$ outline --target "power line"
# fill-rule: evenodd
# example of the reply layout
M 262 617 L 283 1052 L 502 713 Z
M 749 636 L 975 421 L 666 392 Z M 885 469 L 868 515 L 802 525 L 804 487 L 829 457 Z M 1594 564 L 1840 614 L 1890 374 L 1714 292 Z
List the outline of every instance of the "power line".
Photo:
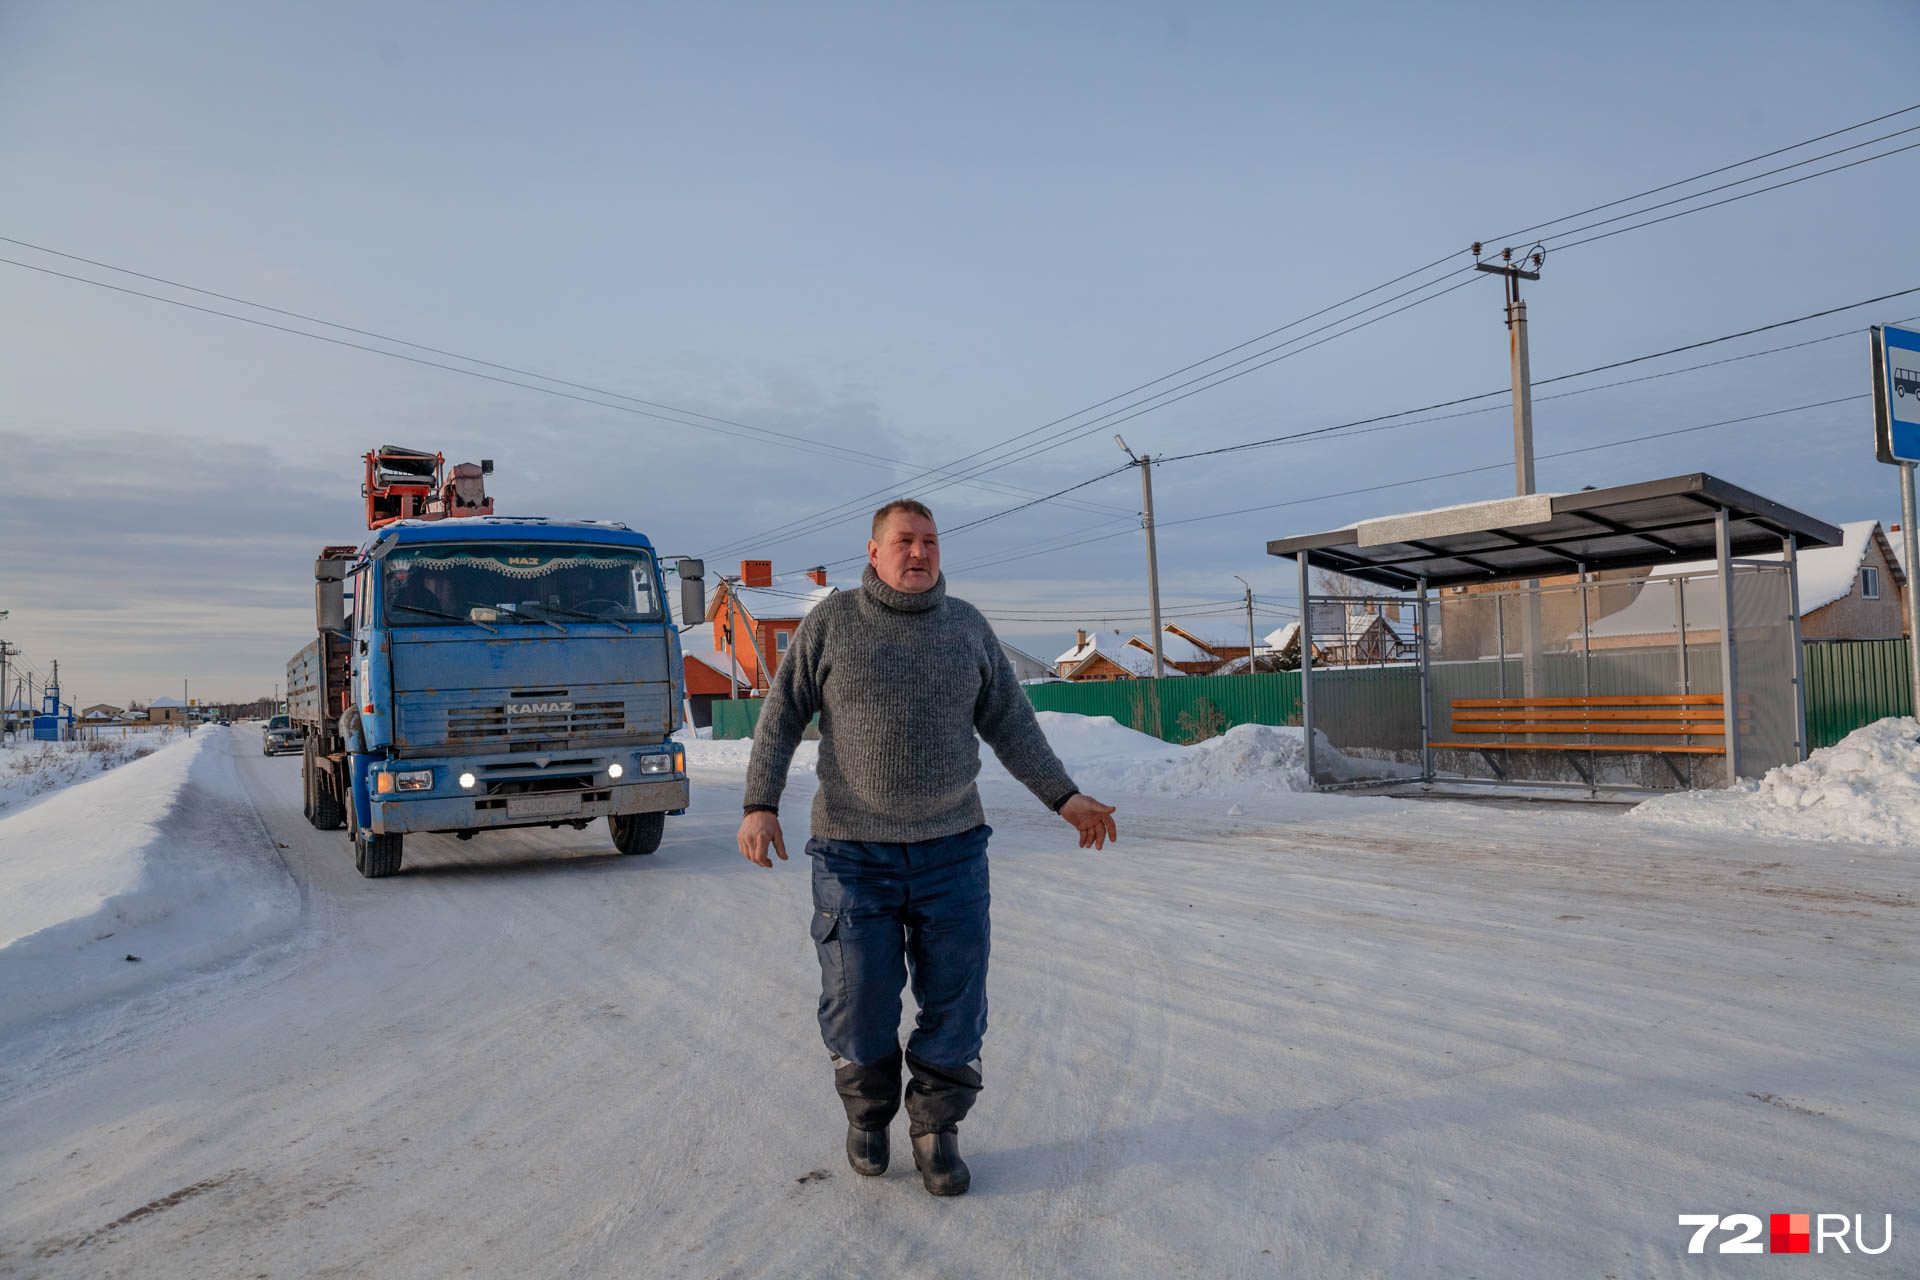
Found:
M 1466 279 L 1423 298 L 1419 298 L 1393 310 L 1357 323 L 1308 345 L 1273 357 L 1251 367 L 1218 378 L 1207 385 L 1198 387 L 1178 395 L 1171 395 L 1175 391 L 1193 384 L 1185 383 L 1157 394 L 1147 399 L 1156 399 L 1162 396 L 1172 396 L 1158 404 L 1152 404 L 1117 418 L 1112 415 L 1122 413 L 1127 409 L 1135 408 L 1135 405 L 1123 406 L 1121 410 L 1114 410 L 1113 414 L 1103 415 L 1086 423 L 1077 424 L 1047 441 L 1040 442 L 1026 447 L 1012 455 L 986 463 L 966 473 L 966 476 L 975 476 L 1019 462 L 1084 437 L 1089 434 L 1119 425 L 1143 414 L 1219 385 L 1306 351 L 1332 340 L 1379 322 L 1410 308 L 1438 298 L 1474 282 L 1474 279 Z M 840 517 L 830 517 L 814 523 L 808 527 L 802 528 L 773 539 L 771 543 L 761 542 L 753 545 L 774 545 L 821 530 L 839 522 Z M 922 496 L 946 487 L 955 481 L 947 480 L 923 486 L 910 492 L 909 496 Z M 977 524 L 998 518 L 1020 508 L 1013 508 L 993 515 L 972 523 Z M 1317 329 L 1280 345 L 1287 346 L 1321 330 Z M 1276 347 L 1267 349 L 1247 358 L 1253 359 L 1279 349 Z M 711 554 L 720 554 L 736 545 L 750 545 L 744 540 Z M 1407 295 L 1401 294 L 1375 305 L 1385 305 L 1385 302 L 1395 301 Z M 1212 378 L 1214 374 L 1207 374 L 1202 378 Z M 1337 323 L 1341 323 L 1354 317 L 1350 316 Z M 1035 505 L 1028 502 L 1021 507 Z M 1429 285 L 1421 289 L 1433 287 Z M 1105 478 L 1104 475 L 1095 479 Z M 1361 312 L 1354 315 L 1365 314 Z
M 1713 169 L 1548 221 L 1496 236 L 1483 238 L 1483 242 L 1500 243 L 1517 239 L 1557 224 L 1688 184 L 1792 151 L 1878 123 L 1920 110 L 1919 103 L 1739 161 Z
M 1692 342 L 1543 379 L 1534 380 L 1533 387 L 1544 386 L 1707 347 L 1920 292 L 1917 286 L 1708 339 Z M 1314 429 L 1225 446 L 1156 458 L 1156 463 L 1167 463 L 1281 444 L 1482 400 L 1511 394 L 1508 388 L 1437 402 L 1433 404 Z M 1695 366 L 1690 369 L 1705 368 L 1730 361 L 1717 361 Z M 1733 359 L 1750 358 L 1772 352 L 1758 352 Z M 1794 344 L 1772 350 L 1781 351 L 1808 344 Z M 1825 341 L 1848 335 L 1838 334 L 1813 341 Z M 1653 376 L 1665 376 L 1690 371 L 1684 369 Z
M 1673 220 L 1681 217 L 1719 207 L 1748 198 L 1863 165 L 1898 154 L 1920 148 L 1920 141 L 1871 156 L 1717 201 L 1676 212 L 1567 243 L 1552 246 L 1556 252 L 1562 252 L 1620 234 Z
M 1510 468 L 1509 459 L 1501 462 L 1346 490 L 1173 520 L 1156 522 L 1163 528 L 1285 508 L 1320 501 L 1352 496 Z M 1793 407 L 1610 441 L 1539 455 L 1540 460 L 1561 458 L 1659 439 L 1670 438 L 1731 425 L 1762 420 L 1871 398 L 1870 393 L 1861 393 Z M 968 568 L 979 568 L 1025 558 L 1034 553 L 1023 553 Z M 1132 531 L 1124 530 L 1085 539 L 1082 544 L 1109 539 Z
M 1920 285 L 1854 303 L 1825 309 L 1790 319 L 1754 327 L 1731 334 L 1685 344 L 1660 351 L 1609 363 L 1537 381 L 1534 385 L 1545 385 L 1631 365 L 1752 335 L 1896 298 L 1920 292 Z M 1366 432 L 1351 429 L 1425 412 L 1435 408 L 1448 407 L 1480 399 L 1509 394 L 1504 390 L 1441 402 L 1421 408 L 1402 411 L 1258 441 L 1183 454 L 1169 455 L 1155 460 L 1159 462 L 1179 461 L 1286 443 L 1342 431 L 1358 435 Z M 1761 352 L 1748 353 L 1728 360 L 1714 361 L 1648 376 L 1663 377 L 1793 349 L 1846 336 L 1860 331 L 1854 330 L 1801 343 L 1791 344 Z M 1033 550 L 997 560 L 966 566 L 970 569 L 978 569 L 1046 553 L 1051 550 L 1061 550 L 1133 531 L 1128 529 L 1105 535 L 1079 539 L 1058 547 Z M 1449 419 L 1487 411 L 1498 406 L 1485 408 L 1431 418 L 1417 418 L 1411 421 L 1394 422 L 1387 426 L 1375 426 L 1374 430 L 1394 429 Z M 1541 397 L 1544 401 L 1649 379 L 1629 379 L 1596 387 L 1579 389 L 1556 396 Z M 1185 523 L 1189 521 L 1159 521 L 1163 525 Z M 1024 508 L 1014 508 L 1000 514 L 1005 515 Z M 1548 457 L 1565 456 L 1557 454 Z
M 495 375 L 296 328 L 0 256 L 0 263 L 79 283 L 267 329 L 469 377 L 685 427 L 882 468 L 919 465 L 815 439 L 746 424 L 664 404 L 470 357 L 220 294 L 35 245 L 27 245 L 39 251 L 171 285 L 280 314 L 481 365 L 594 392 L 588 397 L 512 378 Z M 996 482 L 983 482 L 981 487 L 1031 493 Z M 632 404 L 611 403 L 593 396 L 609 396 Z M 0 241 L 19 244 L 27 243 L 0 235 Z
M 1017 441 L 1078 417 L 1131 395 L 1146 388 L 1156 386 L 1182 374 L 1212 363 L 1225 355 L 1241 350 L 1257 342 L 1324 314 L 1328 311 L 1333 310 L 1398 283 L 1422 274 L 1449 261 L 1454 255 L 1448 254 L 1410 272 L 1404 273 L 1387 282 L 1313 314 L 1291 324 L 1269 331 L 1269 333 L 1227 349 L 1214 355 L 1192 363 L 1173 373 L 1134 388 L 1075 413 L 1018 436 L 1012 437 L 986 449 L 981 450 L 957 460 L 955 465 L 983 455 L 996 452 Z M 1704 178 L 1713 176 L 1739 168 L 1752 163 L 1801 148 L 1881 121 L 1903 115 L 1915 110 L 1920 110 L 1920 104 L 1869 119 L 1841 129 L 1830 131 L 1812 138 L 1753 157 L 1698 174 L 1688 178 L 1666 184 L 1626 197 L 1532 226 L 1519 232 L 1509 233 L 1512 237 L 1538 230 L 1581 217 L 1588 213 L 1594 212 L 1632 202 L 1660 192 L 1691 184 Z M 866 499 L 862 498 L 835 508 L 828 508 L 811 516 L 777 525 L 745 539 L 738 539 L 725 545 L 722 550 L 729 550 L 736 546 L 752 544 L 756 539 L 766 538 L 777 534 L 781 535 L 776 541 L 784 541 L 816 531 L 832 523 L 837 522 L 837 513 L 847 507 L 852 506 Z M 1085 435 L 1103 421 L 1107 425 L 1115 425 L 1177 401 L 1187 397 L 1183 396 L 1168 398 L 1171 392 L 1180 388 L 1169 388 L 1135 403 L 1141 406 L 1134 412 L 1128 414 L 1127 410 L 1136 406 L 1130 405 L 1104 415 L 1093 423 L 1081 424 L 1062 434 L 1063 438 L 1052 444 L 1047 444 L 1047 448 L 1057 447 Z M 1865 158 L 1852 164 L 1839 166 L 1795 179 L 1788 183 L 1783 183 L 1753 191 L 1712 204 L 1700 206 L 1696 209 L 1684 210 L 1661 219 L 1656 219 L 1637 224 L 1635 226 L 1649 226 L 1672 217 L 1682 216 L 1686 213 L 1700 211 L 1730 202 L 1734 199 L 1741 199 L 1751 195 L 1755 195 L 1797 182 L 1817 177 L 1859 164 L 1867 163 L 1874 159 L 1879 159 L 1895 153 L 1891 151 L 1880 155 Z M 1666 207 L 1672 204 L 1697 199 L 1702 195 L 1710 194 L 1712 190 L 1722 190 L 1732 186 L 1743 185 L 1769 175 L 1764 173 L 1754 175 L 1709 191 L 1692 193 L 1688 196 L 1620 216 L 1625 217 L 1634 217 L 1650 211 L 1654 208 Z M 1206 383 L 1189 394 L 1197 394 L 1199 390 L 1210 389 L 1232 379 L 1227 377 L 1211 381 L 1207 379 L 1213 379 L 1225 370 L 1214 370 L 1180 386 L 1184 387 L 1196 383 Z M 1867 146 L 1910 131 L 1910 129 L 1897 131 L 1884 137 L 1837 150 L 1826 155 L 1836 155 L 1848 150 L 1855 150 L 1862 146 Z M 1030 447 L 1018 456 L 1006 459 L 994 466 L 1006 465 L 1032 456 L 1041 450 Z M 1814 163 L 1827 156 L 1817 156 L 1769 172 L 1783 172 L 1787 168 L 1791 168 L 1810 163 Z M 1585 227 L 1575 228 L 1559 234 L 1570 235 L 1604 224 L 1596 223 Z M 1572 244 L 1559 246 L 1559 248 L 1569 248 L 1605 237 L 1597 236 L 1581 241 L 1577 241 Z M 1605 234 L 1609 235 L 1621 233 L 1636 228 L 1627 226 Z M 976 475 L 995 468 L 983 467 L 969 473 Z M 1236 361 L 1235 365 L 1242 364 L 1258 357 L 1257 356 L 1245 357 L 1240 361 Z M 1429 282 L 1428 285 L 1418 286 L 1419 290 L 1429 287 L 1435 282 Z M 1297 338 L 1281 346 L 1291 345 L 1300 339 Z M 1154 400 L 1162 401 L 1158 404 L 1147 403 Z M 1608 222 L 1619 220 L 1619 218 L 1604 220 Z M 924 492 L 941 486 L 933 486 Z M 1267 367 L 1262 364 L 1254 368 Z M 1253 372 L 1252 368 L 1242 372 Z M 822 520 L 826 523 L 813 523 Z M 1125 417 L 1117 416 L 1124 413 Z M 1113 418 L 1116 421 L 1106 421 Z M 1375 304 L 1376 307 L 1384 304 Z M 1299 335 L 1303 337 L 1311 335 Z M 1231 364 L 1228 368 L 1234 368 Z
M 1173 395 L 1176 391 L 1210 379 L 1218 380 L 1197 389 L 1205 390 L 1277 362 L 1301 351 L 1309 350 L 1335 338 L 1342 336 L 1448 293 L 1473 281 L 1469 279 L 1424 298 L 1418 298 L 1394 310 L 1359 323 L 1321 340 L 1227 376 L 1217 377 L 1226 370 L 1300 342 L 1331 327 L 1348 322 L 1388 304 L 1433 287 L 1439 281 L 1431 281 L 1388 298 L 1271 347 L 1262 350 L 1226 366 L 1128 404 L 1088 421 L 1076 423 L 1046 439 L 1022 446 L 1011 454 L 979 463 L 961 475 L 961 479 L 974 477 L 1024 460 L 1071 442 L 1091 433 L 1129 420 L 1142 414 L 1186 398 L 1198 391 L 1190 391 L 1182 395 Z M 710 556 L 725 554 L 739 547 L 774 545 L 830 527 L 846 518 L 846 512 L 889 494 L 898 495 L 903 490 L 895 488 L 874 491 L 843 503 L 752 534 L 737 538 L 706 554 Z M 1128 391 L 1048 424 L 1006 439 L 956 460 L 947 466 L 951 468 L 975 458 L 996 453 L 1020 440 L 1027 438 L 1131 394 Z M 947 487 L 958 480 L 946 480 L 907 491 L 910 496 L 922 495 Z M 934 473 L 929 472 L 906 482 L 910 486 L 931 478 Z M 1182 370 L 1142 386 L 1151 386 L 1177 376 Z M 1216 356 L 1186 367 L 1192 369 L 1219 357 Z M 1303 323 L 1314 316 L 1309 316 L 1293 324 Z M 1148 404 L 1154 400 L 1162 400 L 1161 404 Z M 1327 309 L 1323 308 L 1317 315 L 1324 314 Z M 1465 272 L 1470 269 L 1463 267 L 1460 271 Z M 1240 349 L 1236 347 L 1223 354 Z M 1115 415 L 1126 414 L 1123 418 Z M 1355 297 L 1365 297 L 1364 293 Z M 1242 347 L 1252 343 L 1242 343 Z

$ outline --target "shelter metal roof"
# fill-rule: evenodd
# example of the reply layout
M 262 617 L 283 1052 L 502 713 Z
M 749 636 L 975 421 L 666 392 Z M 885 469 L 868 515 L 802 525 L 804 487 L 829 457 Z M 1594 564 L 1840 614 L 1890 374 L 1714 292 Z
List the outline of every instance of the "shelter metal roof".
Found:
M 1839 545 L 1843 530 L 1703 472 L 1660 480 L 1563 494 L 1538 494 L 1363 521 L 1342 529 L 1269 541 L 1268 554 L 1293 557 L 1308 552 L 1313 565 L 1394 589 L 1485 583 L 1563 575 L 1578 571 L 1654 567 L 1715 555 L 1715 523 L 1720 510 L 1728 514 L 1730 553 L 1736 557 L 1780 551 L 1784 537 L 1794 536 L 1802 547 Z

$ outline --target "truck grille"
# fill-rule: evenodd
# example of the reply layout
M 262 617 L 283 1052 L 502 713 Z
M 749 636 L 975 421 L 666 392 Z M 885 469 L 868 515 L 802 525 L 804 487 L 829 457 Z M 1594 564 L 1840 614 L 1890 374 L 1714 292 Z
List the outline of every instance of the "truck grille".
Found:
M 493 746 L 622 735 L 628 732 L 625 701 L 575 701 L 563 690 L 514 690 L 505 701 L 488 705 L 451 708 L 446 711 L 445 742 L 461 746 Z

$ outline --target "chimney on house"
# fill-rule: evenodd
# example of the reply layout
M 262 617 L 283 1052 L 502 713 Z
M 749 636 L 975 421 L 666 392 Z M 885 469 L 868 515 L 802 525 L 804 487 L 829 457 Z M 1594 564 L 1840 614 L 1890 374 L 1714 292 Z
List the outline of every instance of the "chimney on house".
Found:
M 1087 642 L 1087 633 L 1084 629 L 1076 630 L 1076 648 L 1083 648 Z
M 808 579 L 816 585 L 823 587 L 827 585 L 825 566 L 816 566 L 806 571 Z
M 772 586 L 772 577 L 771 562 L 766 560 L 742 560 L 741 565 L 740 581 L 742 586 L 766 588 Z

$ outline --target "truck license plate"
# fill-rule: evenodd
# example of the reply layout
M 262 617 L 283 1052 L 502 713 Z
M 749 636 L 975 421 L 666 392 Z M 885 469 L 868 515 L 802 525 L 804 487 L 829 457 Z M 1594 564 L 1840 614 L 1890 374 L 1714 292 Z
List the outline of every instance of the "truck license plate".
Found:
M 563 815 L 577 813 L 580 807 L 580 798 L 574 794 L 559 794 L 507 798 L 507 813 L 510 818 Z

